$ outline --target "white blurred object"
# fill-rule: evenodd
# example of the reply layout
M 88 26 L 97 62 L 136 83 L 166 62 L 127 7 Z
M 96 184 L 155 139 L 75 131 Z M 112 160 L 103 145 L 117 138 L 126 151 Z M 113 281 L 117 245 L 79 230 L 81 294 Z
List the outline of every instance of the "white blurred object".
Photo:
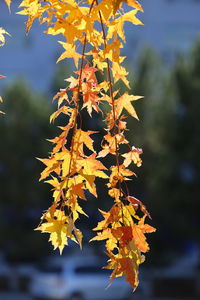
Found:
M 33 277 L 29 287 L 30 296 L 41 298 L 56 299 L 83 300 L 81 299 L 94 300 L 124 299 L 129 296 L 130 296 L 131 288 L 124 278 L 118 278 L 113 281 L 111 285 L 107 288 L 110 282 L 109 275 L 110 271 L 101 268 L 105 265 L 100 259 L 93 255 L 90 256 L 86 255 L 81 256 L 75 255 L 67 258 L 63 257 L 53 259 L 53 258 L 47 260 Z

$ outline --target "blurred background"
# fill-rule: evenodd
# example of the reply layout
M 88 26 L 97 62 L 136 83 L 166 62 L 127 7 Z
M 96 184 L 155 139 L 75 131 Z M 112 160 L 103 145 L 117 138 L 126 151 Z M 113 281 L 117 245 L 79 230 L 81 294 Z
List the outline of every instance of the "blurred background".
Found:
M 151 225 L 157 227 L 157 232 L 147 236 L 152 250 L 147 254 L 145 264 L 141 266 L 140 279 L 141 283 L 135 294 L 131 293 L 124 281 L 120 280 L 105 290 L 109 283 L 107 271 L 102 274 L 97 266 L 105 264 L 104 244 L 92 243 L 87 247 L 88 241 L 93 235 L 91 230 L 101 218 L 96 208 L 107 209 L 113 205 L 104 193 L 104 182 L 99 182 L 98 199 L 91 198 L 83 205 L 90 219 L 83 217 L 79 222 L 85 236 L 83 253 L 73 243 L 65 250 L 61 259 L 48 242 L 48 236 L 34 231 L 38 224 L 41 215 L 51 202 L 51 194 L 47 185 L 37 182 L 43 167 L 34 157 L 46 157 L 52 146 L 45 139 L 54 137 L 57 133 L 56 126 L 49 124 L 49 117 L 54 109 L 51 99 L 60 88 L 65 87 L 64 79 L 70 76 L 75 67 L 68 62 L 54 64 L 62 50 L 56 39 L 43 33 L 45 29 L 36 22 L 28 36 L 25 36 L 24 16 L 16 15 L 18 0 L 13 3 L 10 15 L 4 1 L 0 0 L 0 26 L 4 27 L 13 37 L 7 37 L 6 45 L 0 48 L 0 74 L 7 76 L 0 81 L 0 94 L 4 100 L 0 109 L 7 113 L 0 117 L 0 251 L 0 300 L 29 300 L 37 298 L 101 300 L 115 298 L 144 300 L 151 299 L 180 299 L 195 300 L 200 299 L 200 237 L 199 233 L 200 221 L 199 215 L 200 207 L 200 38 L 200 0 L 143 0 L 144 13 L 139 16 L 145 25 L 141 27 L 126 26 L 127 44 L 122 52 L 128 57 L 126 61 L 133 94 L 144 95 L 145 99 L 134 103 L 141 122 L 130 119 L 128 137 L 133 146 L 143 148 L 143 166 L 136 170 L 138 177 L 131 185 L 130 189 L 134 195 L 145 203 L 152 216 Z M 99 131 L 97 142 L 102 138 L 103 132 L 101 120 L 95 115 L 96 121 L 95 125 L 88 117 L 84 127 Z M 86 281 L 96 288 L 92 295 L 92 286 L 87 286 Z M 123 288 L 125 292 L 115 294 Z M 69 279 L 73 277 L 74 286 Z M 95 282 L 99 282 L 99 287 L 95 286 Z M 66 268 L 71 264 L 70 271 Z M 61 277 L 64 271 L 65 277 Z

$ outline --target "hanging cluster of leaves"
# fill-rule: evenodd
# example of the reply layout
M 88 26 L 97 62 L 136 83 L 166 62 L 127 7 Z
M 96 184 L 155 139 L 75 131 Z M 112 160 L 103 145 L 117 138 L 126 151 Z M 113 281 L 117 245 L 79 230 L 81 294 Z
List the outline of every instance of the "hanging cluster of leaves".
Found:
M 66 124 L 60 127 L 60 135 L 49 141 L 53 144 L 52 152 L 48 158 L 40 159 L 45 166 L 40 179 L 50 184 L 53 192 L 53 201 L 51 206 L 42 216 L 40 226 L 36 229 L 50 234 L 49 242 L 61 252 L 70 239 L 82 245 L 82 234 L 75 224 L 80 215 L 85 213 L 80 204 L 81 200 L 86 200 L 86 191 L 97 197 L 95 182 L 96 177 L 104 178 L 107 183 L 109 196 L 113 199 L 114 203 L 109 212 L 101 212 L 103 219 L 94 230 L 98 231 L 96 236 L 91 240 L 106 240 L 106 248 L 109 259 L 106 268 L 112 269 L 111 279 L 124 275 L 134 290 L 138 284 L 138 267 L 144 260 L 144 255 L 149 249 L 145 234 L 156 230 L 145 222 L 145 218 L 150 216 L 142 202 L 130 195 L 127 182 L 137 175 L 128 168 L 131 162 L 140 168 L 142 162 L 141 157 L 142 149 L 131 147 L 125 136 L 127 130 L 126 113 L 138 120 L 138 117 L 132 103 L 142 97 L 131 95 L 127 92 L 123 94 L 114 88 L 114 84 L 120 80 L 129 88 L 128 73 L 122 63 L 125 58 L 120 53 L 121 49 L 126 41 L 124 30 L 125 21 L 137 25 L 143 24 L 136 16 L 137 12 L 143 10 L 139 2 L 134 0 L 85 0 L 81 1 L 71 0 L 23 0 L 20 5 L 22 9 L 19 14 L 27 15 L 26 29 L 28 33 L 34 21 L 38 19 L 40 23 L 46 23 L 47 27 L 46 33 L 52 35 L 60 35 L 64 37 L 64 41 L 59 41 L 64 50 L 58 61 L 68 58 L 73 59 L 76 68 L 75 75 L 66 79 L 67 87 L 59 91 L 54 98 L 57 102 L 58 108 L 50 117 L 51 123 L 61 115 L 65 115 Z M 104 116 L 106 134 L 102 142 L 102 150 L 97 154 L 93 146 L 93 136 L 96 132 L 83 130 L 83 120 L 80 112 L 85 108 L 91 118 L 94 111 Z M 116 165 L 106 166 L 98 160 L 107 156 L 115 156 Z M 105 80 L 98 82 L 96 75 L 98 71 L 105 74 Z M 109 109 L 105 116 L 102 110 L 102 105 L 107 105 Z M 121 153 L 121 145 L 127 146 L 127 152 Z

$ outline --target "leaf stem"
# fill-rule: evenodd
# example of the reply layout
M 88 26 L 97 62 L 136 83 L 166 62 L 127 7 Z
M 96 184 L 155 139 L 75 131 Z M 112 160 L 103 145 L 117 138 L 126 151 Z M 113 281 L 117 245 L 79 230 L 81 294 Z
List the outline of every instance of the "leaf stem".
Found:
M 77 119 L 79 112 L 79 101 L 82 83 L 82 75 L 83 71 L 85 54 L 87 41 L 87 34 L 85 33 L 82 52 L 81 63 L 79 76 L 78 87 L 75 101 L 76 111 L 75 110 L 74 124 L 71 141 L 70 154 L 69 171 L 67 176 L 66 189 L 68 189 L 68 186 L 71 170 L 72 165 L 74 148 L 75 142 L 74 143 L 75 136 L 77 129 Z M 65 194 L 61 203 L 61 209 L 62 209 L 66 200 L 66 196 Z M 92 9 L 96 0 L 93 0 L 90 7 L 89 14 L 90 15 Z
M 112 110 L 113 114 L 114 124 L 115 134 L 116 132 L 116 127 L 117 127 L 116 123 L 117 117 L 116 119 L 116 114 L 114 100 L 113 89 L 113 85 L 111 75 L 111 70 L 110 63 L 108 58 L 106 58 L 107 68 L 107 74 L 109 83 L 109 87 L 110 95 L 112 103 Z M 104 49 L 106 49 L 107 45 L 107 41 L 106 37 L 105 30 L 102 17 L 101 11 L 99 9 L 99 17 L 100 19 L 103 36 L 104 44 Z M 116 158 L 116 162 L 118 169 L 118 174 L 119 172 L 119 160 L 118 143 L 115 135 L 115 142 Z M 96 4 L 98 5 L 98 0 L 96 0 Z

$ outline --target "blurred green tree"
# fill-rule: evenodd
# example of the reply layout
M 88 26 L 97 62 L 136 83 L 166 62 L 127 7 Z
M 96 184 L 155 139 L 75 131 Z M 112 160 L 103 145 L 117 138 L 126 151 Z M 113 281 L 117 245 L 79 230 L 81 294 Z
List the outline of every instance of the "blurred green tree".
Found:
M 37 183 L 41 169 L 41 163 L 34 157 L 44 157 L 49 150 L 50 143 L 44 141 L 45 138 L 51 138 L 53 134 L 52 128 L 49 124 L 49 116 L 51 112 L 51 107 L 44 96 L 35 92 L 31 91 L 25 83 L 21 81 L 17 81 L 6 88 L 3 96 L 4 98 L 3 109 L 7 114 L 0 119 L 0 133 L 1 137 L 0 158 L 0 170 L 1 202 L 0 241 L 1 247 L 8 247 L 18 255 L 24 248 L 26 253 L 29 247 L 29 252 L 36 249 L 32 245 L 35 239 L 33 238 L 38 235 L 30 229 L 36 227 L 41 210 L 47 207 L 49 195 L 48 188 L 43 184 Z M 37 248 L 39 243 L 40 238 L 37 242 Z M 39 207 L 39 213 L 36 212 Z

